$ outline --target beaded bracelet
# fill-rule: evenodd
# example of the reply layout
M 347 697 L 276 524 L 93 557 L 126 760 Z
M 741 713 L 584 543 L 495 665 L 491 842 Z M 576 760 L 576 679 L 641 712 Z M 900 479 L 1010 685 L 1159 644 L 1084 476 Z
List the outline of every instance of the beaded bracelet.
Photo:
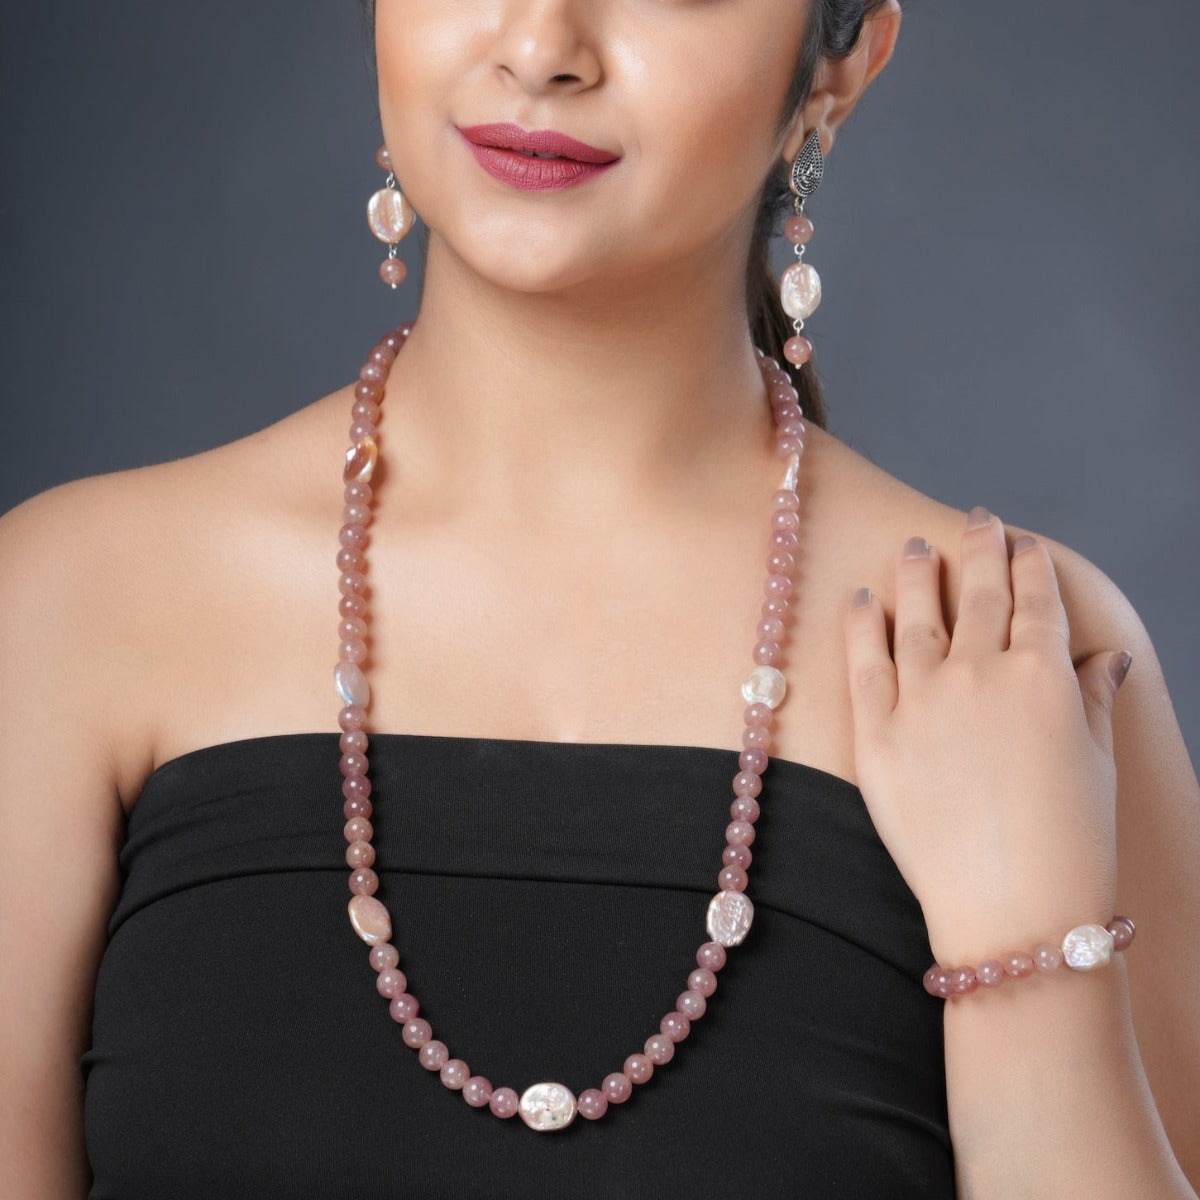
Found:
M 1040 944 L 1032 954 L 1013 952 L 1000 959 L 987 960 L 978 966 L 946 967 L 936 963 L 927 970 L 923 978 L 924 988 L 931 995 L 946 999 L 971 993 L 980 985 L 991 988 L 1000 985 L 1006 978 L 1019 979 L 1038 971 L 1048 973 L 1064 965 L 1076 971 L 1090 971 L 1109 964 L 1114 951 L 1124 951 L 1135 938 L 1135 924 L 1129 917 L 1115 916 L 1107 925 L 1085 924 L 1075 927 L 1067 933 L 1059 946 L 1047 943 Z

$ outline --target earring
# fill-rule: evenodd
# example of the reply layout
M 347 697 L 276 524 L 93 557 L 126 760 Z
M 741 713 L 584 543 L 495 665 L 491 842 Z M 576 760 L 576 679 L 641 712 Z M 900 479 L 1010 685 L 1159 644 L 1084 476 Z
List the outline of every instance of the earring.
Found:
M 403 282 L 407 274 L 406 264 L 397 257 L 397 243 L 411 230 L 415 217 L 411 206 L 398 188 L 387 145 L 381 145 L 375 155 L 376 164 L 388 173 L 385 186 L 370 197 L 367 208 L 367 221 L 372 233 L 380 240 L 389 244 L 388 254 L 378 270 L 382 281 L 395 289 Z
M 803 260 L 805 249 L 814 231 L 813 223 L 803 212 L 805 202 L 818 188 L 822 179 L 824 165 L 818 132 L 814 129 L 792 163 L 788 185 L 793 195 L 793 214 L 785 223 L 784 230 L 787 240 L 792 243 L 798 260 L 784 271 L 780 280 L 780 296 L 783 309 L 792 320 L 794 335 L 784 343 L 784 356 L 792 365 L 800 366 L 811 358 L 814 349 L 808 338 L 801 335 L 805 319 L 815 311 L 821 301 L 821 280 L 815 269 Z

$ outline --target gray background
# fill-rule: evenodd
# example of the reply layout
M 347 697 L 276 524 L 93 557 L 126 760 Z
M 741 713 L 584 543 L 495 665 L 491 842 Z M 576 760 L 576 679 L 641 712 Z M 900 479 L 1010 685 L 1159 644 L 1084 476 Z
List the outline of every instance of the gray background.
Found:
M 1125 591 L 1153 637 L 1194 763 L 1200 750 L 1200 659 L 1193 624 L 1200 573 L 1193 513 L 1198 509 L 1198 272 L 1196 111 L 1200 7 L 1186 0 L 1012 0 L 1004 6 L 909 0 L 896 56 L 842 131 L 820 192 L 807 207 L 819 230 L 808 256 L 823 274 L 825 303 L 809 324 L 830 403 L 830 430 L 910 485 L 962 509 L 982 502 L 1007 521 L 1045 533 L 1090 558 Z M 379 333 L 415 312 L 415 290 L 393 295 L 374 275 L 382 250 L 364 226 L 364 200 L 383 180 L 371 158 L 380 138 L 368 53 L 354 1 L 208 0 L 206 4 L 5 2 L 0 37 L 3 434 L 0 438 L 0 511 L 62 480 L 185 455 L 256 430 L 348 381 Z

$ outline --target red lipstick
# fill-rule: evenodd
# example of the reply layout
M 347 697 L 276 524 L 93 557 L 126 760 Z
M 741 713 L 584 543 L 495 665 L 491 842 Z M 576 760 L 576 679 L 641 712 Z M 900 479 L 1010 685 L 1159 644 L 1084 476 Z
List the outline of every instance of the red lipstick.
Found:
M 494 178 L 523 190 L 552 190 L 573 186 L 599 175 L 621 157 L 553 130 L 526 131 L 511 122 L 462 127 L 459 131 L 478 162 Z M 538 157 L 534 155 L 551 155 L 555 157 Z

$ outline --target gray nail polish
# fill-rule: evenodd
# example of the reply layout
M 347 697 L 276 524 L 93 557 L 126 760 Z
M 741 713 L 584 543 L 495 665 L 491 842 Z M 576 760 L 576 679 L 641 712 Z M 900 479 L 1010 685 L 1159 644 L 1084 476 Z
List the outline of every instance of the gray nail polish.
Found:
M 983 506 L 977 505 L 970 510 L 967 519 L 967 529 L 973 529 L 984 526 L 990 523 L 992 516 L 991 512 Z
M 906 559 L 928 556 L 930 549 L 929 543 L 923 537 L 915 536 L 909 539 L 904 546 L 903 557 Z

